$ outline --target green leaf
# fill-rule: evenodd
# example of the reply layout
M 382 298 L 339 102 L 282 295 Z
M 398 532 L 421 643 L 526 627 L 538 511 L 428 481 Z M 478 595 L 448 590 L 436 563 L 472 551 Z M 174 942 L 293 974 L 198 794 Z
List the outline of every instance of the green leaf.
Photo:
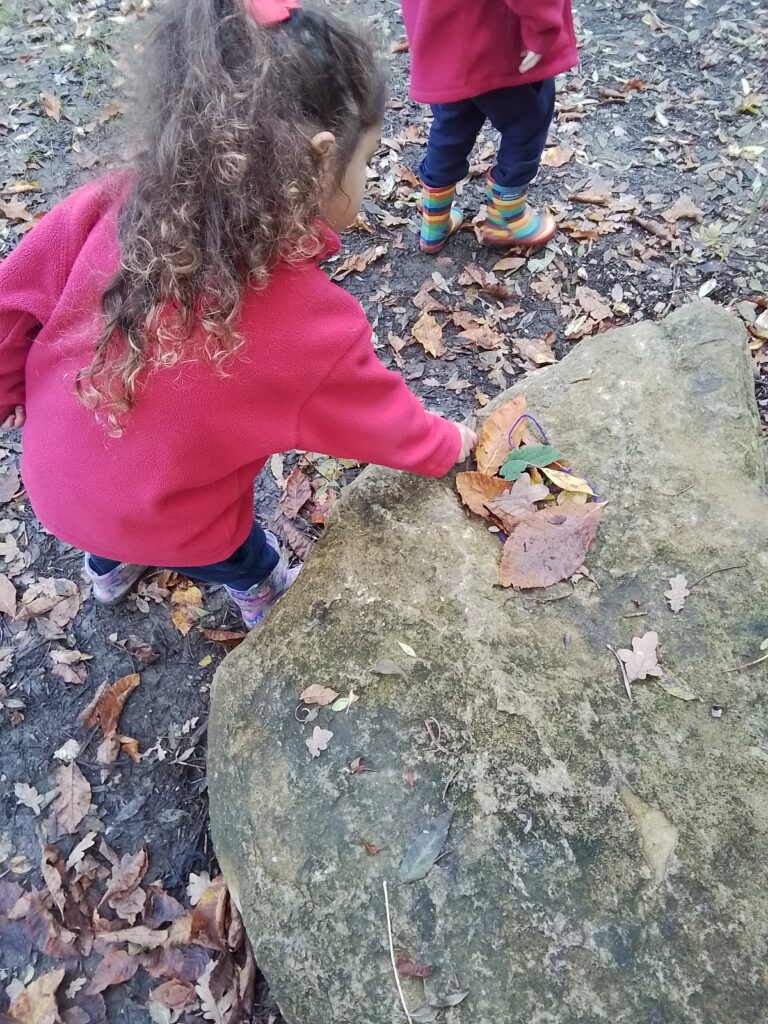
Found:
M 519 478 L 524 470 L 530 466 L 540 468 L 547 466 L 563 458 L 557 449 L 549 445 L 524 445 L 509 452 L 502 465 L 499 474 L 505 480 L 513 481 Z
M 399 877 L 402 882 L 413 882 L 425 877 L 438 858 L 448 836 L 452 815 L 450 811 L 442 814 L 432 821 L 420 834 L 411 845 L 404 856 L 399 867 Z

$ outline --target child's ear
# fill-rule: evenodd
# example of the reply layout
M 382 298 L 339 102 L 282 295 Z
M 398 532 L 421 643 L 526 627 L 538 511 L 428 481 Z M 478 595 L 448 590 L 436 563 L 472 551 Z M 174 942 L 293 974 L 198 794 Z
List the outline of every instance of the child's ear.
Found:
M 313 146 L 322 160 L 326 165 L 330 163 L 337 145 L 335 136 L 330 131 L 323 131 L 314 135 L 311 141 Z

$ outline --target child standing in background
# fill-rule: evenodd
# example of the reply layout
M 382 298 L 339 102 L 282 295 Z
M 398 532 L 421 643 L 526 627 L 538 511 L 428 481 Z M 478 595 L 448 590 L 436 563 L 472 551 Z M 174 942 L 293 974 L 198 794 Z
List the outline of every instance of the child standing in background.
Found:
M 463 222 L 462 212 L 453 205 L 457 184 L 469 171 L 468 158 L 486 119 L 502 134 L 497 161 L 486 182 L 487 218 L 480 234 L 485 245 L 534 248 L 547 242 L 557 231 L 553 217 L 527 206 L 527 187 L 536 175 L 554 111 L 555 76 L 578 63 L 570 0 L 402 0 L 402 9 L 411 55 L 411 96 L 415 101 L 430 104 L 434 115 L 425 157 L 419 168 L 423 189 L 423 216 L 420 244 L 424 252 L 437 253 Z
M 358 302 L 330 281 L 317 264 L 340 248 L 335 232 L 350 225 L 360 209 L 369 160 L 378 147 L 386 93 L 381 72 L 369 44 L 339 22 L 298 8 L 297 0 L 168 0 L 147 50 L 148 130 L 142 153 L 132 171 L 108 175 L 80 189 L 44 217 L 0 267 L 0 423 L 24 427 L 22 473 L 33 509 L 49 532 L 86 552 L 85 567 L 97 601 L 115 604 L 151 566 L 171 567 L 192 578 L 224 585 L 251 628 L 296 578 L 275 537 L 252 522 L 254 479 L 271 454 L 292 449 L 310 450 L 439 477 L 468 455 L 476 436 L 468 429 L 426 412 L 398 375 L 384 369 L 375 356 L 370 326 Z

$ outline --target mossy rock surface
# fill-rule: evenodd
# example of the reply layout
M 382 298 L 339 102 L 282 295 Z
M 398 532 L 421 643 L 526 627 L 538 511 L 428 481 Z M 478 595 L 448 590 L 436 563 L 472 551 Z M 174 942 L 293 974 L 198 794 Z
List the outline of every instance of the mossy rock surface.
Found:
M 561 364 L 533 375 L 502 399 L 524 390 L 530 408 L 577 471 L 589 478 L 609 505 L 587 564 L 594 579 L 523 594 L 496 586 L 500 544 L 457 500 L 451 480 L 433 482 L 371 468 L 347 491 L 294 590 L 216 673 L 209 731 L 211 816 L 216 852 L 241 908 L 257 957 L 289 1024 L 397 1024 L 404 1021 L 390 967 L 382 883 L 389 882 L 396 951 L 437 967 L 431 978 L 402 982 L 410 1009 L 458 990 L 470 990 L 464 1002 L 439 1016 L 449 1024 L 740 1024 L 764 1019 L 768 1005 L 766 855 L 768 844 L 768 662 L 745 671 L 729 671 L 754 657 L 768 632 L 768 507 L 765 448 L 759 432 L 745 337 L 730 314 L 700 301 L 657 323 L 625 327 L 581 343 Z M 665 683 L 690 688 L 697 700 L 677 700 L 654 681 L 636 684 L 630 704 L 608 645 L 622 648 L 649 629 L 659 632 Z M 398 866 L 409 845 L 430 821 L 449 808 L 454 816 L 444 855 L 422 881 L 399 885 Z M 347 713 L 323 709 L 312 724 L 297 722 L 298 694 L 313 682 L 361 697 Z M 673 615 L 663 597 L 670 577 L 682 572 L 690 583 L 714 570 L 693 589 L 683 611 Z M 327 750 L 314 760 L 304 743 L 316 724 L 334 733 Z M 380 675 L 372 670 L 383 658 L 398 663 L 403 675 Z M 373 771 L 351 775 L 347 765 L 360 755 Z M 362 843 L 384 847 L 372 857 Z

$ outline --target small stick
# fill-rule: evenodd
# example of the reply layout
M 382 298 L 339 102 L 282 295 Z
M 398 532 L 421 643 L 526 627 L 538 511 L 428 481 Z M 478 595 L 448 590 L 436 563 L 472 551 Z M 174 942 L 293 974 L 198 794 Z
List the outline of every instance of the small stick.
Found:
M 631 703 L 633 700 L 630 683 L 626 671 L 624 664 L 615 649 L 609 644 L 605 646 L 614 656 L 620 668 L 623 684 L 628 697 Z
M 383 880 L 383 887 L 386 912 L 390 957 L 395 981 L 400 999 L 408 1024 L 413 1024 L 401 986 L 397 969 L 395 954 L 394 949 L 387 881 Z
M 761 663 L 768 661 L 768 653 L 758 658 L 730 669 L 724 670 L 728 673 L 736 672 L 753 667 Z
M 626 613 L 621 617 L 628 618 L 643 617 L 648 615 L 647 609 L 643 611 L 639 611 L 631 613 Z
M 747 563 L 742 563 L 740 564 L 712 569 L 692 583 L 687 586 L 691 589 L 713 575 L 718 573 L 740 569 L 747 568 Z
M 460 768 L 456 768 L 449 778 L 445 784 L 442 796 L 443 801 L 445 800 L 448 790 L 459 773 L 461 769 Z

